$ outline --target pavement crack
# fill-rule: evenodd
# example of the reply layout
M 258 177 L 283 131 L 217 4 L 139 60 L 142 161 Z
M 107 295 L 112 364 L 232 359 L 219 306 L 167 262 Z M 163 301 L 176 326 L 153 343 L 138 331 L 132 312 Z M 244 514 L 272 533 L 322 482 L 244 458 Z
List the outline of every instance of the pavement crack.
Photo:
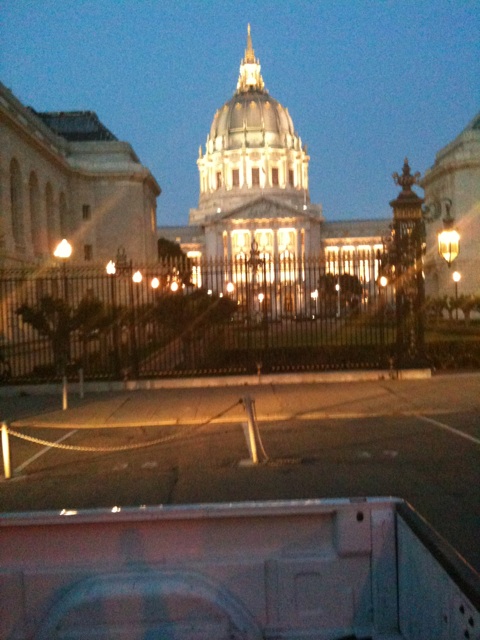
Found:
M 119 405 L 115 407 L 111 413 L 106 417 L 105 422 L 107 422 L 112 419 L 115 414 L 120 410 L 129 402 L 130 402 L 130 397 L 126 397 Z

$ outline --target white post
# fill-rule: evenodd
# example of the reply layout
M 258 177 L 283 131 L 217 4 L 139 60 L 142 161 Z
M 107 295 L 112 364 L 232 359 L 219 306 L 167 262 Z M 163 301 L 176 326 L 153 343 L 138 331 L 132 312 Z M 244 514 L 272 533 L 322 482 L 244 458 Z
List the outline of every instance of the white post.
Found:
M 11 479 L 10 455 L 9 440 L 7 426 L 6 422 L 2 422 L 1 431 L 1 437 L 3 458 L 3 462 L 5 479 Z
M 83 368 L 79 368 L 79 394 L 81 399 L 85 398 L 84 397 L 84 372 Z
M 244 405 L 247 417 L 247 445 L 250 453 L 252 464 L 259 464 L 256 440 L 255 435 L 255 424 L 252 404 L 252 400 L 248 397 L 244 397 L 242 401 Z
M 67 380 L 67 376 L 63 375 L 62 386 L 62 409 L 64 410 L 68 409 L 68 399 Z

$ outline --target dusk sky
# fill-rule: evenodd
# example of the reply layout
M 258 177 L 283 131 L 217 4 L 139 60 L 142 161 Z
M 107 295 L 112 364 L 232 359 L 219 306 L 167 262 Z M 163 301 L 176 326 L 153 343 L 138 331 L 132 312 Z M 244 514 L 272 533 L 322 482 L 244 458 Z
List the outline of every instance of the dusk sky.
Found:
M 247 23 L 251 24 L 253 44 L 266 86 L 272 96 L 288 108 L 297 131 L 310 154 L 310 194 L 313 202 L 323 204 L 325 219 L 390 217 L 389 201 L 399 192 L 390 175 L 400 170 L 407 155 L 413 171 L 425 172 L 434 162 L 436 152 L 458 135 L 479 112 L 480 60 L 480 2 L 476 0 L 318 0 L 314 1 L 144 0 L 3 0 L 0 15 L 0 79 L 22 103 L 40 111 L 92 110 L 120 140 L 128 141 L 163 189 L 158 202 L 158 225 L 187 225 L 189 208 L 198 206 L 199 181 L 196 163 L 199 146 L 204 146 L 215 111 L 233 96 L 246 43 Z

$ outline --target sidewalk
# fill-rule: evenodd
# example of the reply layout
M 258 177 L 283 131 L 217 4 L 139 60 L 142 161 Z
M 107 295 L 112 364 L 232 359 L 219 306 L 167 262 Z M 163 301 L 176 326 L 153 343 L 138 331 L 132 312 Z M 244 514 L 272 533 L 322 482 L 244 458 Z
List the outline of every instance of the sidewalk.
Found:
M 0 390 L 0 419 L 13 427 L 43 427 L 74 428 L 190 425 L 208 422 L 245 422 L 245 412 L 241 399 L 248 395 L 254 402 L 258 422 L 298 419 L 351 418 L 355 417 L 446 413 L 464 411 L 480 411 L 480 373 L 447 374 L 431 376 L 416 371 L 397 380 L 382 376 L 364 379 L 365 371 L 357 374 L 324 374 L 316 379 L 311 374 L 286 376 L 271 376 L 260 381 L 253 377 L 232 383 L 232 378 L 216 379 L 218 384 L 213 384 L 211 380 L 147 381 L 133 386 L 155 386 L 160 382 L 169 383 L 162 388 L 142 388 L 95 391 L 101 387 L 92 383 L 86 386 L 83 400 L 79 396 L 74 384 L 69 391 L 67 410 L 62 410 L 62 395 L 60 386 L 43 389 L 5 387 Z

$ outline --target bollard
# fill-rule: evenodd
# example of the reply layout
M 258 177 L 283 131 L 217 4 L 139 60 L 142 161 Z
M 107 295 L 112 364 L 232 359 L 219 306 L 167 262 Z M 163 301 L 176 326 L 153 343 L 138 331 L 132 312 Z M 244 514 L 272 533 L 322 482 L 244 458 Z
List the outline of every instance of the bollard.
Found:
M 62 386 L 62 409 L 64 410 L 68 409 L 68 399 L 67 380 L 67 376 L 63 375 Z
M 83 368 L 79 368 L 79 395 L 82 400 L 84 397 L 84 372 Z
M 1 437 L 3 458 L 3 462 L 5 479 L 11 479 L 10 455 L 9 440 L 7 426 L 6 422 L 2 422 L 1 431 Z
M 247 428 L 246 433 L 247 445 L 250 455 L 252 464 L 258 464 L 259 461 L 258 456 L 256 439 L 255 434 L 255 422 L 253 408 L 253 403 L 250 397 L 244 397 L 242 400 L 246 413 L 247 417 Z

